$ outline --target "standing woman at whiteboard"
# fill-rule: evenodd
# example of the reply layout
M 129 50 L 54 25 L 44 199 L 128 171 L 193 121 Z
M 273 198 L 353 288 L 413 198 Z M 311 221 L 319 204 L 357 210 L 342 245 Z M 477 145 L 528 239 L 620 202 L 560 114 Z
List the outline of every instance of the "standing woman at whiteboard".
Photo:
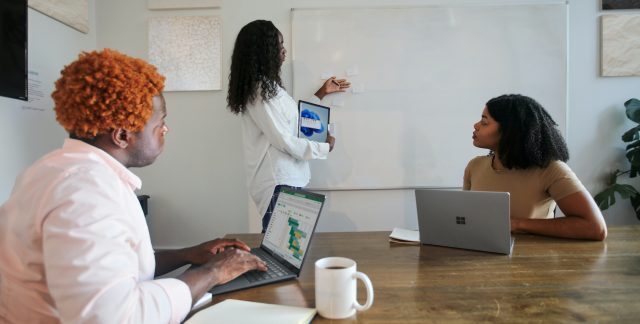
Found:
M 286 57 L 282 35 L 272 22 L 264 20 L 256 20 L 246 25 L 240 30 L 233 49 L 227 103 L 231 112 L 241 115 L 247 178 L 250 195 L 262 217 L 263 233 L 268 225 L 275 202 L 275 196 L 280 186 L 303 187 L 307 185 L 310 179 L 309 159 L 326 159 L 329 152 L 333 149 L 335 138 L 329 134 L 325 143 L 319 143 L 298 137 L 298 110 L 296 101 L 284 90 L 280 76 L 281 67 Z M 309 101 L 318 102 L 328 94 L 336 92 L 344 92 L 351 84 L 345 80 L 332 77 L 326 81 Z
M 592 197 L 566 163 L 569 157 L 567 146 L 550 115 L 539 103 L 528 97 L 520 95 L 503 95 L 488 101 L 482 113 L 481 120 L 474 125 L 473 146 L 490 150 L 490 155 L 476 157 L 469 162 L 464 173 L 464 190 L 510 192 L 510 215 L 512 232 L 524 232 L 549 236 L 583 239 L 604 240 L 607 234 L 607 228 L 603 217 Z M 555 210 L 556 204 L 566 216 L 555 218 Z

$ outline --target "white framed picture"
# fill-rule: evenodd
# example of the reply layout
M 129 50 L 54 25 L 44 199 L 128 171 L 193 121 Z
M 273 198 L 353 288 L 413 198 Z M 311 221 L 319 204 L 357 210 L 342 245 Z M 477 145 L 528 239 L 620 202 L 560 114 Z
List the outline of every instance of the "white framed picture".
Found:
M 220 16 L 174 16 L 172 17 L 159 17 L 151 18 L 149 22 L 149 61 L 157 67 L 160 73 L 166 77 L 165 84 L 165 91 L 194 91 L 221 90 L 221 45 L 222 29 Z
M 148 9 L 156 10 L 167 9 L 182 9 L 205 8 L 216 8 L 221 6 L 222 0 L 148 0 Z
M 89 17 L 88 0 L 28 0 L 28 6 L 35 10 L 77 30 L 86 34 L 89 32 Z
M 602 66 L 601 76 L 640 76 L 640 15 L 612 14 L 612 15 L 602 15 L 602 49 L 601 47 L 602 57 L 601 62 Z

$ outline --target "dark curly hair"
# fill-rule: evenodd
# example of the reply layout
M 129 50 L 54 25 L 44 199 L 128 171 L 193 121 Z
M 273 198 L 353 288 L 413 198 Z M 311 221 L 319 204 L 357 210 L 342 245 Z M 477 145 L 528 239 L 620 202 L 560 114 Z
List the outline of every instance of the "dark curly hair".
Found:
M 103 134 L 120 127 L 135 132 L 142 130 L 153 112 L 153 97 L 161 93 L 164 87 L 164 77 L 158 73 L 154 66 L 142 60 L 125 55 L 109 48 L 102 51 L 82 52 L 77 60 L 64 67 L 61 72 L 62 76 L 55 82 L 55 89 L 52 94 L 55 105 L 56 119 L 73 138 L 92 140 L 98 135 Z
M 550 162 L 558 160 L 565 162 L 570 158 L 565 141 L 557 128 L 557 124 L 543 107 L 531 97 L 515 94 L 500 96 L 489 100 L 486 105 L 490 115 L 499 124 L 500 138 L 498 146 L 498 157 L 505 167 L 511 169 L 526 169 L 534 166 L 543 168 L 548 166 Z
M 279 31 L 272 22 L 264 20 L 256 20 L 244 26 L 239 32 L 233 49 L 229 79 L 229 88 L 227 98 L 228 107 L 235 114 L 244 113 L 248 104 L 252 103 L 256 98 L 258 91 L 260 85 L 260 96 L 262 100 L 266 101 L 276 96 L 278 92 L 278 87 L 282 87 L 280 75 L 281 62 L 279 55 Z

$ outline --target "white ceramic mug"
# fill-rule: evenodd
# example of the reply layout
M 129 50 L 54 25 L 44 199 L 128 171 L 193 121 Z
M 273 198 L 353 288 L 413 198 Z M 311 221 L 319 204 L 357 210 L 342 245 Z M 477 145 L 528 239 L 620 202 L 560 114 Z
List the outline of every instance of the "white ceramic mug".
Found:
M 334 319 L 346 318 L 354 315 L 356 311 L 364 311 L 370 308 L 374 299 L 374 293 L 371 281 L 368 276 L 363 273 L 356 271 L 356 262 L 350 259 L 341 257 L 326 257 L 315 262 L 315 292 L 316 308 L 319 314 L 325 318 Z M 367 299 L 364 305 L 360 305 L 357 300 L 357 279 L 359 279 L 364 283 L 367 293 Z

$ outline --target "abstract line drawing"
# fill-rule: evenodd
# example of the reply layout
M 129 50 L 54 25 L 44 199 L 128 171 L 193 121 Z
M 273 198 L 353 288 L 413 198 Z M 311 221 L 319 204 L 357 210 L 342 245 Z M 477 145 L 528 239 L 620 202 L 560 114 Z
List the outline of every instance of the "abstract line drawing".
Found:
M 640 75 L 640 45 L 640 15 L 602 15 L 602 76 L 636 76 Z
M 65 24 L 85 34 L 89 32 L 89 18 L 88 0 L 29 0 L 28 3 L 29 7 Z
M 221 19 L 216 16 L 176 16 L 151 18 L 149 24 L 149 59 L 166 78 L 165 91 L 190 91 L 221 90 Z

